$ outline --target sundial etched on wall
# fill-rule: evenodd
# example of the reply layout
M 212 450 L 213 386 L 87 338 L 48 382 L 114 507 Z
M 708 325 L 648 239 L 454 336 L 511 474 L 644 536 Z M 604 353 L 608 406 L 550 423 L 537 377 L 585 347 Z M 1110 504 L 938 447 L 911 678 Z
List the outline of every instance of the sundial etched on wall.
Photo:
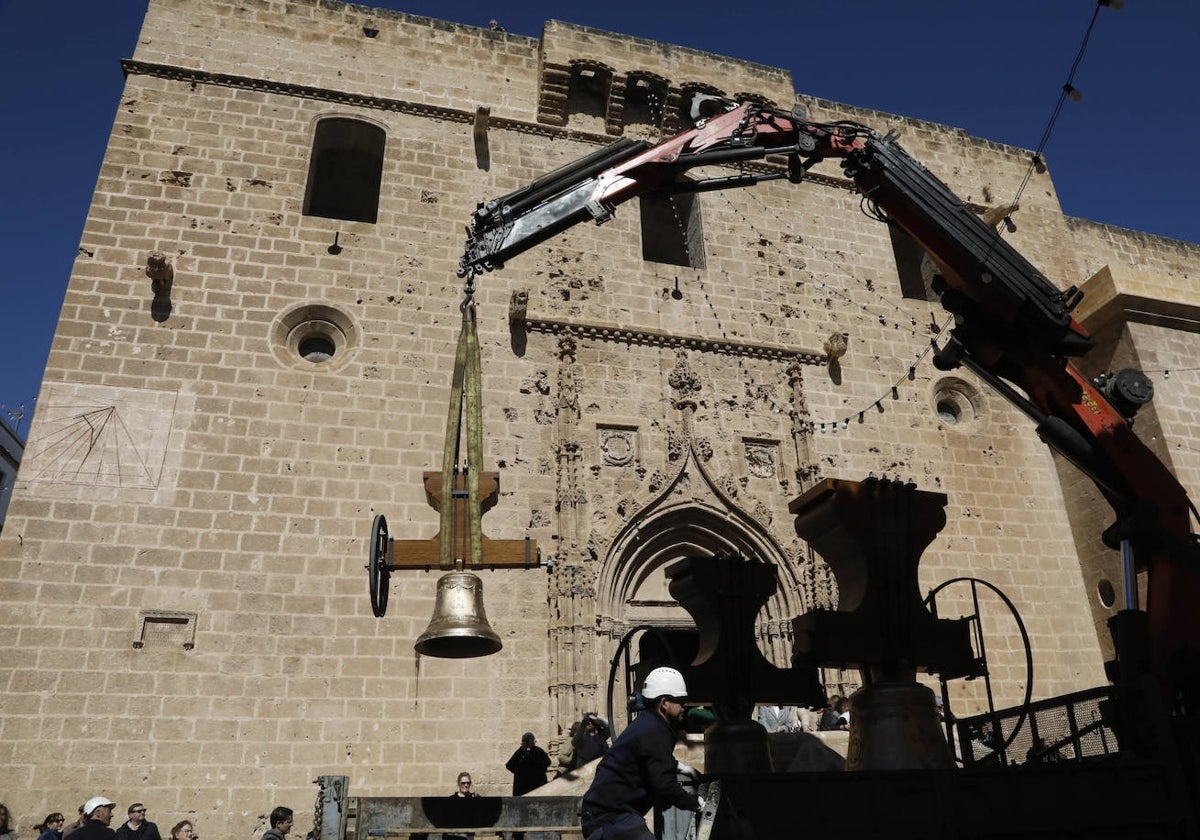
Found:
M 21 479 L 33 482 L 104 487 L 157 489 L 162 479 L 179 398 L 176 392 L 89 385 L 52 386 L 38 409 L 40 427 L 36 448 L 22 464 Z

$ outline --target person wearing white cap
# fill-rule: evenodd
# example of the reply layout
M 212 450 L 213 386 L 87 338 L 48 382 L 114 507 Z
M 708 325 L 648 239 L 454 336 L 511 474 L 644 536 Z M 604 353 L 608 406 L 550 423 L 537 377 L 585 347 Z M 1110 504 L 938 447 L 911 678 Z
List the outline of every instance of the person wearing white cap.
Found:
M 87 801 L 83 806 L 84 814 L 87 818 L 87 823 L 71 834 L 75 840 L 115 840 L 116 834 L 109 826 L 112 820 L 113 813 L 116 803 L 104 796 L 95 796 Z
M 646 825 L 645 814 L 653 807 L 698 811 L 702 801 L 680 784 L 677 774 L 697 775 L 695 770 L 680 763 L 674 757 L 675 734 L 684 717 L 687 688 L 682 674 L 674 668 L 661 667 L 653 670 L 646 677 L 641 692 L 648 705 L 621 734 L 600 761 L 592 783 L 582 800 L 582 827 L 585 840 L 653 840 L 654 836 Z

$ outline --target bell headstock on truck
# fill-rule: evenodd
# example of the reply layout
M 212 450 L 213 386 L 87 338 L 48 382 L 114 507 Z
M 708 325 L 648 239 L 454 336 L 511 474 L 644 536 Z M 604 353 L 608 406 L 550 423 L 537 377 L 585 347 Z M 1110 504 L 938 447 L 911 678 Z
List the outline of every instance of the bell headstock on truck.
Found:
M 935 176 L 903 150 L 894 137 L 853 122 L 815 123 L 796 110 L 787 112 L 753 103 L 734 103 L 709 97 L 703 104 L 717 113 L 697 119 L 694 127 L 655 145 L 626 138 L 539 178 L 526 187 L 480 205 L 472 216 L 458 274 L 469 278 L 501 267 L 509 260 L 581 221 L 606 222 L 621 204 L 635 197 L 745 187 L 780 178 L 799 185 L 813 165 L 834 157 L 861 194 L 865 211 L 880 222 L 899 226 L 923 247 L 940 272 L 933 283 L 944 308 L 954 315 L 954 326 L 935 349 L 934 362 L 942 370 L 964 365 L 1031 418 L 1041 439 L 1088 475 L 1112 507 L 1117 519 L 1103 536 L 1110 547 L 1127 546 L 1148 576 L 1148 668 L 1177 710 L 1197 714 L 1200 707 L 1200 625 L 1194 604 L 1200 603 L 1200 552 L 1188 518 L 1197 512 L 1180 483 L 1132 430 L 1133 413 L 1153 395 L 1149 379 L 1131 369 L 1093 381 L 1080 373 L 1069 359 L 1087 353 L 1094 341 L 1071 314 L 1083 295 L 1075 289 L 1060 290 Z M 731 166 L 769 156 L 786 158 L 786 166 L 697 180 L 681 177 L 700 166 Z

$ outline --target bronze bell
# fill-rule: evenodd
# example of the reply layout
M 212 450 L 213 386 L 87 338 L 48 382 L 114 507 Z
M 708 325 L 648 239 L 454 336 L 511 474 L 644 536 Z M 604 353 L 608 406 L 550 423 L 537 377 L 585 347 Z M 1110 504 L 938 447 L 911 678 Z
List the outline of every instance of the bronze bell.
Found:
M 915 683 L 879 683 L 861 688 L 851 698 L 852 715 L 846 765 L 847 770 L 879 771 L 886 770 L 948 769 L 955 766 L 954 757 L 938 722 L 933 693 L 928 687 Z
M 752 773 L 774 773 L 774 768 L 767 731 L 760 723 L 746 717 L 739 719 L 719 720 L 704 732 L 704 772 L 715 775 L 734 775 Z
M 450 572 L 439 578 L 433 615 L 428 626 L 415 643 L 415 649 L 419 654 L 441 658 L 469 658 L 489 655 L 502 650 L 502 642 L 488 623 L 484 609 L 482 580 L 471 572 Z

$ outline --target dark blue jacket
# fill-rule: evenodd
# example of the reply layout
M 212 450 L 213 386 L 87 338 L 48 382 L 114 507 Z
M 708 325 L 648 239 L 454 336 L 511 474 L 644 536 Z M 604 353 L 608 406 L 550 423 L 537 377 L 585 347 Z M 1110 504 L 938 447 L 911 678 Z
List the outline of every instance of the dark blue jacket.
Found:
M 596 731 L 590 733 L 585 730 L 578 733 L 575 739 L 575 758 L 573 767 L 580 767 L 604 755 L 608 751 L 607 730 L 600 731 L 599 726 Z
M 143 820 L 136 831 L 131 828 L 127 822 L 124 823 L 115 830 L 116 837 L 120 840 L 162 840 L 159 830 L 156 824 L 147 820 Z
M 78 840 L 115 840 L 116 835 L 114 831 L 99 820 L 95 819 L 89 819 L 87 823 L 70 834 Z
M 673 754 L 676 736 L 672 726 L 652 709 L 639 714 L 627 729 L 620 734 L 598 765 L 593 782 L 583 798 L 583 811 L 595 814 L 611 814 L 630 813 L 644 815 L 654 806 L 661 808 L 676 807 L 686 810 L 699 810 L 698 798 L 681 787 L 676 774 L 677 762 Z

